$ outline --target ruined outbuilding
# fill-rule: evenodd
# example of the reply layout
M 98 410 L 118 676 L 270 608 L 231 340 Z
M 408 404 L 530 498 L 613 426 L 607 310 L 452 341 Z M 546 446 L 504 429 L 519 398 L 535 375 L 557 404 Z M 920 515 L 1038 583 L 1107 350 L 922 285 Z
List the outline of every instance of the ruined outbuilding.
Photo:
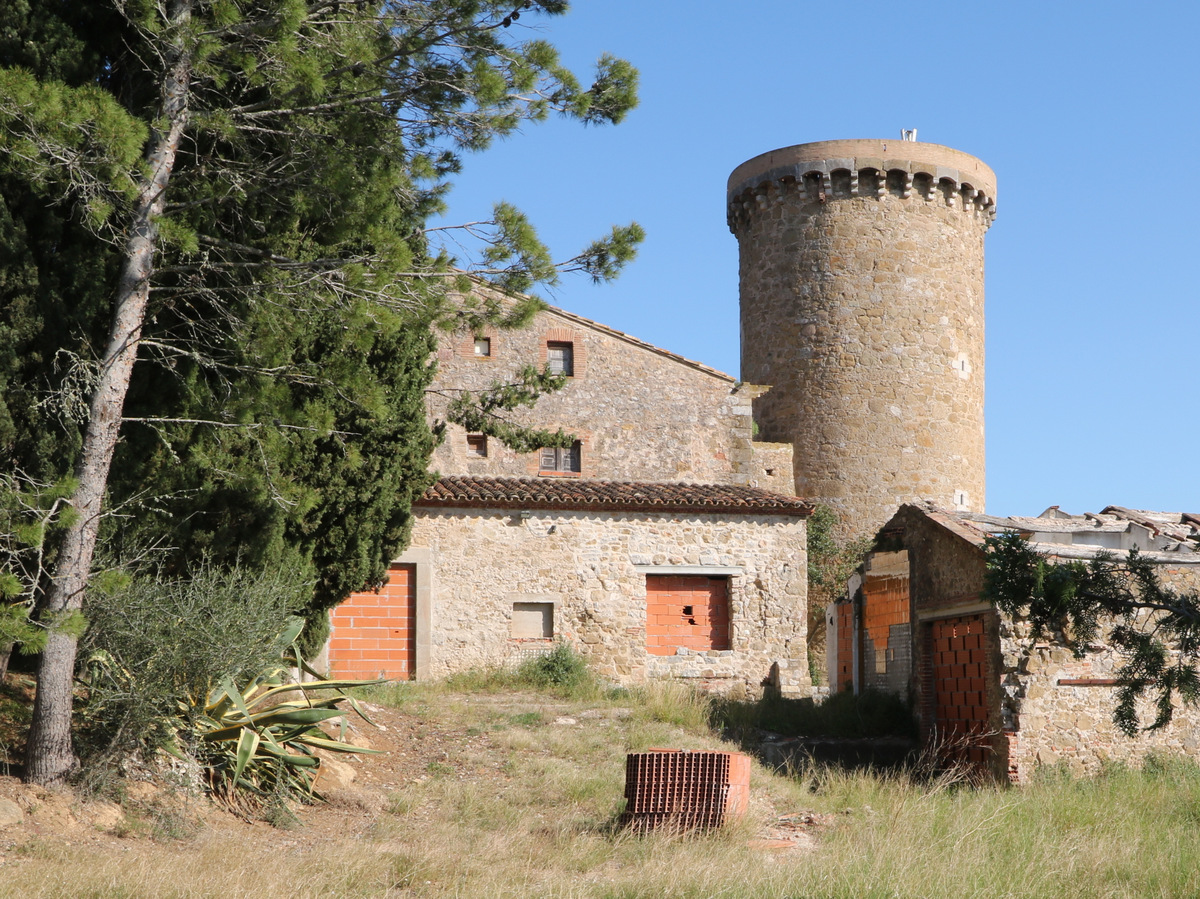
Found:
M 1104 551 L 1119 556 L 1135 547 L 1157 566 L 1162 582 L 1186 590 L 1200 589 L 1200 516 L 1109 507 L 1099 514 L 1067 515 L 1054 506 L 1037 517 L 1000 517 L 944 510 L 930 504 L 905 504 L 878 533 L 876 545 L 849 586 L 848 600 L 829 609 L 829 677 L 836 690 L 876 688 L 912 699 L 925 741 L 985 772 L 1017 781 L 1027 780 L 1036 766 L 1062 763 L 1079 772 L 1096 770 L 1105 760 L 1137 761 L 1154 751 L 1200 755 L 1200 709 L 1180 708 L 1171 727 L 1130 739 L 1120 734 L 1112 723 L 1114 678 L 1122 660 L 1111 647 L 1099 641 L 1079 660 L 1061 641 L 1031 642 L 1028 624 L 1001 614 L 981 598 L 985 567 L 984 538 L 1004 532 L 1017 532 L 1052 560 L 1092 559 Z

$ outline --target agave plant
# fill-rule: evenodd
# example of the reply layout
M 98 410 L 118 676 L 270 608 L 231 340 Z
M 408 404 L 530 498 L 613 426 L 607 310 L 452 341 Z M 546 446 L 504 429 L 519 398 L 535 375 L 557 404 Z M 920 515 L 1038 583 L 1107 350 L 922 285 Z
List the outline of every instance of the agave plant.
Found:
M 229 794 L 243 789 L 264 798 L 280 794 L 320 798 L 312 786 L 320 763 L 317 750 L 344 753 L 376 752 L 328 736 L 320 725 L 341 718 L 343 735 L 346 711 L 337 706 L 344 701 L 352 711 L 371 723 L 360 703 L 344 692 L 350 688 L 378 684 L 383 680 L 323 680 L 301 657 L 295 646 L 304 622 L 297 618 L 290 621 L 279 641 L 287 648 L 277 663 L 241 685 L 231 676 L 224 677 L 201 704 L 181 702 L 181 714 L 189 720 L 191 742 L 203 762 L 208 765 L 215 790 Z M 294 671 L 301 671 L 319 679 L 303 682 L 289 682 L 285 679 Z M 313 695 L 332 693 L 336 695 L 314 700 Z

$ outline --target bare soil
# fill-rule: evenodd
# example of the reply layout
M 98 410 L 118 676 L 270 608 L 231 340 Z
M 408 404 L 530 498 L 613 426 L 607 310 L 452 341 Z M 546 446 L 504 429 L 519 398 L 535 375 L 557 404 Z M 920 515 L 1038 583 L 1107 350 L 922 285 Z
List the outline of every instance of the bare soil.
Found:
M 316 787 L 327 801 L 289 805 L 290 813 L 276 814 L 272 824 L 262 819 L 262 811 L 230 809 L 194 791 L 173 786 L 169 769 L 152 777 L 140 772 L 109 785 L 106 798 L 84 795 L 69 788 L 51 790 L 22 783 L 15 775 L 0 776 L 0 863 L 5 879 L 44 854 L 47 846 L 84 854 L 187 852 L 194 842 L 214 833 L 254 854 L 277 852 L 335 853 L 339 845 L 374 839 L 382 816 L 397 803 L 397 796 L 433 778 L 453 778 L 468 789 L 496 795 L 511 778 L 507 772 L 511 754 L 480 721 L 537 716 L 547 725 L 580 728 L 613 728 L 630 710 L 604 706 L 580 712 L 579 706 L 539 694 L 484 694 L 455 700 L 472 704 L 472 714 L 445 715 L 365 704 L 375 726 L 349 718 L 347 740 L 380 752 L 323 759 Z M 811 812 L 764 807 L 760 799 L 751 810 L 757 818 L 749 844 L 769 852 L 811 848 L 815 830 L 826 822 Z M 403 810 L 402 825 L 405 830 L 429 826 L 441 812 L 431 804 L 419 804 Z M 19 748 L 14 740 L 5 747 L 10 751 Z

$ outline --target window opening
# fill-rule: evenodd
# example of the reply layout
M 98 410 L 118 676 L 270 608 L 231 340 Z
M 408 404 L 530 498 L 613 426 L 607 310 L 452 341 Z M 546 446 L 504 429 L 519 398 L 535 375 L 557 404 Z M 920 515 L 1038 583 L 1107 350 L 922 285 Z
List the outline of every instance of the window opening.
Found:
M 547 342 L 547 362 L 551 373 L 565 375 L 569 377 L 574 375 L 573 352 L 573 344 L 569 342 Z
M 488 453 L 487 436 L 483 434 L 467 434 L 467 452 L 469 456 L 482 457 L 487 457 Z
M 567 473 L 581 473 L 581 441 L 575 441 L 570 447 L 544 448 L 540 451 L 540 471 L 544 472 Z
M 474 340 L 474 355 L 478 357 L 487 357 L 491 356 L 491 339 L 487 337 L 476 337 Z
M 513 602 L 511 634 L 513 639 L 549 639 L 553 637 L 553 614 L 554 604 L 550 602 Z

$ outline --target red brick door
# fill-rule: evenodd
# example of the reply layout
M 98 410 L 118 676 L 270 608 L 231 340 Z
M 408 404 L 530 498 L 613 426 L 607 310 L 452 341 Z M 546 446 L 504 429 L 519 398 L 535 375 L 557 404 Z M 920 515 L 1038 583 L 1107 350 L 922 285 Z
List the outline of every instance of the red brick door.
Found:
M 679 647 L 700 651 L 711 650 L 726 650 L 730 648 L 728 579 L 697 576 L 672 576 L 648 575 L 646 580 L 647 600 L 647 651 L 655 655 L 674 655 Z
M 980 614 L 935 621 L 931 625 L 935 723 L 940 754 L 948 760 L 966 763 L 982 772 L 988 768 L 992 753 L 986 680 L 988 671 L 984 620 Z
M 387 583 L 377 592 L 354 593 L 331 613 L 331 637 L 329 651 L 329 663 L 332 674 L 340 678 L 373 678 L 381 676 L 399 679 L 413 679 L 416 668 L 416 610 L 415 565 L 393 565 L 390 569 Z

